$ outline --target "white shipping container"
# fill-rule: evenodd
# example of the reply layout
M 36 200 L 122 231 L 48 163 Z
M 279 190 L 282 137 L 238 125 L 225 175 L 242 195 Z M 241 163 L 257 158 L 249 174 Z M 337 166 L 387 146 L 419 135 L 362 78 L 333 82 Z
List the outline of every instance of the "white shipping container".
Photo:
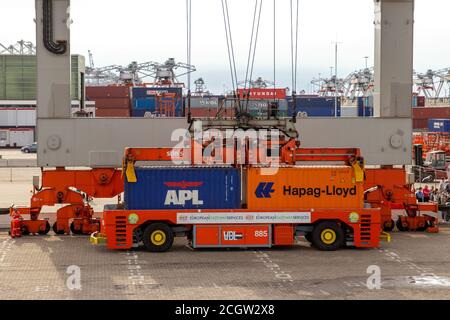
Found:
M 12 108 L 2 108 L 0 111 L 0 126 L 7 127 L 15 127 L 32 126 L 36 126 L 36 109 L 22 108 L 18 109 Z
M 5 147 L 9 146 L 10 138 L 9 140 L 10 133 L 8 129 L 3 129 L 5 130 L 0 129 L 0 147 Z
M 357 117 L 358 115 L 358 110 L 357 106 L 341 106 L 341 117 Z
M 10 141 L 9 145 L 12 147 L 22 147 L 26 145 L 31 144 L 34 142 L 34 130 L 24 129 L 10 129 L 9 137 Z

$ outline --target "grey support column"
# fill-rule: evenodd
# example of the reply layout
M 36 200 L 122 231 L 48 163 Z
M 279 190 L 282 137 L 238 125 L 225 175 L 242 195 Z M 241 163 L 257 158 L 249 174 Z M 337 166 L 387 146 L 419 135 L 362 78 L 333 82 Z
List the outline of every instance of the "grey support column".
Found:
M 40 119 L 60 118 L 58 119 L 70 118 L 71 114 L 71 101 L 70 90 L 71 68 L 70 43 L 70 0 L 36 0 L 36 32 L 37 36 L 36 40 L 37 54 L 37 107 L 38 127 Z
M 385 118 L 411 118 L 412 98 L 413 52 L 414 0 L 375 0 L 375 19 L 374 23 L 375 29 L 375 79 L 374 102 L 374 116 Z

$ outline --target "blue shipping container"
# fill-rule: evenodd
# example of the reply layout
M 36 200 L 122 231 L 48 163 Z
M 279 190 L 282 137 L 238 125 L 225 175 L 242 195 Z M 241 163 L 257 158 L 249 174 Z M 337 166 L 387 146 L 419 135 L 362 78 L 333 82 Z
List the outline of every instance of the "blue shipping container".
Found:
M 310 98 L 296 97 L 296 108 L 295 113 L 305 113 L 309 117 L 335 117 L 335 109 L 336 109 L 334 97 L 322 97 Z M 293 111 L 293 102 L 292 98 L 288 100 L 289 104 L 289 115 L 292 116 Z M 340 117 L 341 113 L 341 102 L 339 98 L 337 101 L 337 116 Z
M 429 119 L 428 126 L 430 128 L 428 128 L 430 132 L 450 132 L 450 119 Z
M 147 98 L 134 98 L 132 102 L 132 108 L 135 109 L 144 109 L 150 111 L 155 111 L 156 107 L 156 101 L 155 97 L 149 97 Z
M 357 101 L 358 115 L 360 117 L 373 117 L 373 97 L 358 97 Z
M 169 168 L 135 167 L 137 182 L 133 183 L 125 182 L 125 199 L 126 209 L 131 210 L 176 209 L 235 209 L 240 208 L 240 177 L 238 169 L 234 168 Z

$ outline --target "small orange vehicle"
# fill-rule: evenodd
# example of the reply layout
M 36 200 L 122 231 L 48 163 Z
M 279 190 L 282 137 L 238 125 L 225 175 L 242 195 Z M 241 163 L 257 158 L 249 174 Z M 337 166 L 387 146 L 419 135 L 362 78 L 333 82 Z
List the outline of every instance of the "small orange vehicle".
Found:
M 101 221 L 101 231 L 91 234 L 91 243 L 97 244 L 106 242 L 107 248 L 125 250 L 142 244 L 150 252 L 164 252 L 171 248 L 175 237 L 186 237 L 193 248 L 269 247 L 294 245 L 297 237 L 303 236 L 319 250 L 336 250 L 346 245 L 361 248 L 379 247 L 380 238 L 387 235 L 381 231 L 381 208 L 367 208 L 364 204 L 364 162 L 358 149 L 314 149 L 300 148 L 294 139 L 280 143 L 282 164 L 274 175 L 264 175 L 260 172 L 263 168 L 251 165 L 233 166 L 239 173 L 239 182 L 232 180 L 229 174 L 224 174 L 225 179 L 211 183 L 205 173 L 210 167 L 204 165 L 197 168 L 190 166 L 184 170 L 200 170 L 196 175 L 190 176 L 183 170 L 173 173 L 136 165 L 141 161 L 170 161 L 171 155 L 186 152 L 172 148 L 127 148 L 124 156 L 125 206 L 106 206 Z M 344 165 L 310 166 L 298 166 L 293 164 L 301 161 L 316 162 L 343 161 Z M 208 192 L 221 189 L 224 184 L 226 191 L 220 201 L 208 197 Z M 237 187 L 241 196 L 237 205 L 232 200 Z

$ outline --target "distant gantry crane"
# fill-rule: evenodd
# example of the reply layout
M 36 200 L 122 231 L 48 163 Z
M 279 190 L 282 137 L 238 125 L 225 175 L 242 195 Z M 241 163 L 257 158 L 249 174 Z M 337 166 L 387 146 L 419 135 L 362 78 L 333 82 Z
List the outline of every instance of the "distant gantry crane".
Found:
M 193 95 L 198 96 L 207 95 L 211 95 L 211 94 L 207 88 L 204 79 L 201 77 L 194 81 L 195 86 L 195 90 L 193 94 Z
M 320 77 L 318 78 L 314 78 L 311 82 L 314 88 L 319 88 L 313 90 L 318 93 L 319 96 L 327 97 L 326 96 L 330 97 L 339 96 L 337 97 L 343 96 L 345 91 L 344 88 L 344 79 L 338 78 L 334 75 L 329 78 L 324 78 Z
M 92 53 L 89 51 L 89 60 L 90 66 L 86 68 L 86 83 L 90 85 L 126 84 L 127 85 L 142 85 L 145 78 L 153 78 L 153 83 L 150 85 L 159 86 L 183 86 L 183 83 L 179 82 L 177 78 L 197 70 L 193 66 L 182 63 L 176 63 L 174 58 L 170 58 L 163 64 L 155 62 L 148 62 L 140 63 L 133 61 L 126 66 L 113 65 L 102 67 L 95 67 L 93 60 Z M 177 69 L 184 70 L 183 72 L 177 73 Z
M 344 79 L 344 96 L 347 98 L 352 100 L 359 97 L 364 97 L 373 95 L 374 79 L 374 73 L 373 68 L 363 68 L 365 69 L 358 70 L 351 73 Z
M 445 69 L 433 70 L 428 70 L 424 73 L 420 73 L 414 72 L 414 91 L 418 93 L 418 95 L 423 95 L 427 98 L 437 98 L 442 97 L 442 94 L 447 97 L 450 96 L 449 87 L 450 89 L 450 68 L 443 68 Z
M 32 42 L 28 41 L 21 40 L 16 43 L 12 45 L 5 45 L 1 43 L 0 44 L 0 55 L 35 55 L 36 53 L 36 48 L 34 44 Z
M 254 89 L 262 89 L 267 88 L 270 86 L 274 86 L 274 82 L 267 80 L 265 80 L 261 77 L 259 77 L 255 80 L 250 80 L 238 82 L 238 86 Z

